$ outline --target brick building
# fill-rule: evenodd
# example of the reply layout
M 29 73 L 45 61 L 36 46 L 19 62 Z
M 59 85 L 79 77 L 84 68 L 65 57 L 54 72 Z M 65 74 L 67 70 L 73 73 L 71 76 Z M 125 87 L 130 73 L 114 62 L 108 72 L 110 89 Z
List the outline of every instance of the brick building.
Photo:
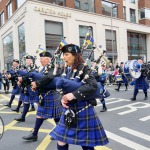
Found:
M 20 58 L 26 53 L 32 54 L 34 55 L 38 45 L 41 45 L 49 51 L 54 51 L 61 40 L 65 35 L 67 43 L 74 43 L 78 45 L 82 46 L 87 30 L 88 26 L 92 26 L 92 34 L 95 42 L 97 46 L 102 45 L 101 49 L 107 49 L 107 55 L 110 60 L 114 62 L 114 63 L 133 59 L 137 59 L 140 55 L 144 57 L 145 61 L 150 60 L 150 38 L 150 0 L 0 0 L 0 45 L 1 69 L 8 68 L 12 59 L 16 58 Z M 89 55 L 90 47 L 86 50 L 85 55 Z M 99 51 L 95 51 L 95 58 L 99 55 Z

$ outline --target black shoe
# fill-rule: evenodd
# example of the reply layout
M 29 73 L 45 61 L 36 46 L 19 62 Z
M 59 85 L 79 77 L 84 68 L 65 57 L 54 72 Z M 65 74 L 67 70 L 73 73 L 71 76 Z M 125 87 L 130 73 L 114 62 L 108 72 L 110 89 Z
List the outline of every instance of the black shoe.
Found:
M 54 138 L 50 137 L 50 140 L 56 140 Z
M 19 113 L 19 110 L 17 109 L 11 109 L 11 110 L 16 112 Z
M 149 97 L 145 97 L 144 100 L 147 100 L 148 98 Z
M 35 108 L 31 108 L 29 111 L 29 112 L 34 111 L 35 111 Z
M 21 117 L 13 119 L 17 121 L 20 122 L 25 122 L 25 119 Z
M 30 135 L 22 137 L 24 139 L 30 141 L 37 141 L 38 137 L 38 136 L 33 135 L 33 133 L 30 134 Z
M 128 91 L 128 89 L 125 89 L 125 91 Z
M 107 109 L 105 106 L 105 108 L 101 108 L 103 109 L 99 111 L 101 112 L 103 112 L 107 111 Z
M 119 91 L 119 89 L 114 89 L 117 91 Z
M 134 101 L 137 99 L 134 97 L 132 97 L 131 100 Z
M 10 108 L 11 108 L 11 105 L 8 103 L 4 104 L 4 106 L 6 106 Z

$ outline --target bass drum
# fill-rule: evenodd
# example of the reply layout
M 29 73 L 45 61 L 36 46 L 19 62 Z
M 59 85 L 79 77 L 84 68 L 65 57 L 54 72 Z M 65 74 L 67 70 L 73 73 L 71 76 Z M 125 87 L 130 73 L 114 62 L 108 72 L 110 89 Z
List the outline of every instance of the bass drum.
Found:
M 129 70 L 130 74 L 133 78 L 138 79 L 141 75 L 141 66 L 138 62 L 137 60 L 131 60 L 129 64 Z

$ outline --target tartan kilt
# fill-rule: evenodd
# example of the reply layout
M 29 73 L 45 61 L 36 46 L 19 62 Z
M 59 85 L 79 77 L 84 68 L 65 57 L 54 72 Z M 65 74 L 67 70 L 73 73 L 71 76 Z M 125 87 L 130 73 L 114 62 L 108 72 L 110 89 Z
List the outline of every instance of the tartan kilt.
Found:
M 25 95 L 24 93 L 20 93 L 19 101 L 24 101 Z
M 19 93 L 19 88 L 17 84 L 15 87 L 13 87 L 11 94 L 14 95 L 20 94 Z
M 147 79 L 143 77 L 139 77 L 139 78 L 135 80 L 135 89 L 141 89 L 146 90 L 144 89 L 149 89 L 149 83 Z
M 26 90 L 28 90 L 27 93 L 27 95 L 25 95 L 24 102 L 29 103 L 37 103 L 38 101 L 38 91 L 33 92 L 30 87 Z
M 109 142 L 107 138 L 106 134 L 100 121 L 100 120 L 96 114 L 93 106 L 90 106 L 83 111 L 82 111 L 77 114 L 76 115 L 77 119 L 77 123 L 73 127 L 69 128 L 65 125 L 64 120 L 64 114 L 66 110 L 64 107 L 63 110 L 62 115 L 59 122 L 52 132 L 50 132 L 50 136 L 51 136 L 56 140 L 70 144 L 80 145 L 83 146 L 87 146 L 92 147 L 100 145 L 105 145 Z M 85 101 L 81 101 L 75 104 L 70 107 L 75 113 L 77 112 L 89 104 L 89 103 Z
M 46 93 L 41 94 L 43 98 L 44 102 L 44 106 L 42 106 L 38 105 L 37 114 L 37 116 L 39 116 L 45 119 L 49 118 L 53 118 L 56 119 L 61 117 L 62 111 L 63 109 L 61 103 L 61 96 L 58 92 L 54 91 L 50 91 L 46 96 Z

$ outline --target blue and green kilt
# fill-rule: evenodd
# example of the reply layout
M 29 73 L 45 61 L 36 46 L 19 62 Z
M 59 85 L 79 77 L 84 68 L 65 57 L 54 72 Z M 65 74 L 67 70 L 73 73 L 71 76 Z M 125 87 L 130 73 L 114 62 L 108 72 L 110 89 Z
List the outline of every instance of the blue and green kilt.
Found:
M 140 78 L 139 76 L 139 78 L 135 80 L 135 89 L 143 89 L 144 90 L 149 89 L 149 83 L 147 79 L 141 76 Z
M 27 89 L 27 94 L 25 95 L 24 102 L 27 103 L 37 103 L 38 101 L 38 91 L 33 92 L 30 87 Z
M 19 89 L 18 85 L 15 85 L 15 87 L 13 87 L 11 94 L 14 95 L 20 94 L 19 93 Z
M 94 110 L 94 107 L 92 105 L 85 109 L 85 110 L 80 112 L 76 115 L 77 119 L 77 123 L 73 127 L 69 128 L 65 125 L 64 120 L 64 114 L 66 110 L 67 109 L 63 108 L 63 112 L 59 122 L 52 132 L 50 134 L 53 138 L 59 141 L 64 142 L 69 144 L 73 144 L 77 145 L 86 146 L 92 147 L 100 145 L 105 145 L 109 142 L 107 138 L 106 134 L 100 121 Z M 89 103 L 85 101 L 81 101 L 75 104 L 70 107 L 75 113 L 77 112 L 89 104 Z
M 30 87 L 29 90 L 30 100 L 31 98 L 34 103 L 38 103 L 39 100 L 38 91 L 39 90 L 33 91 L 31 89 Z
M 62 111 L 63 109 L 61 103 L 61 96 L 58 92 L 54 91 L 50 91 L 46 96 L 46 93 L 41 94 L 43 98 L 44 102 L 44 106 L 42 106 L 38 105 L 37 116 L 40 116 L 45 119 L 49 118 L 53 118 L 56 119 L 61 117 Z

